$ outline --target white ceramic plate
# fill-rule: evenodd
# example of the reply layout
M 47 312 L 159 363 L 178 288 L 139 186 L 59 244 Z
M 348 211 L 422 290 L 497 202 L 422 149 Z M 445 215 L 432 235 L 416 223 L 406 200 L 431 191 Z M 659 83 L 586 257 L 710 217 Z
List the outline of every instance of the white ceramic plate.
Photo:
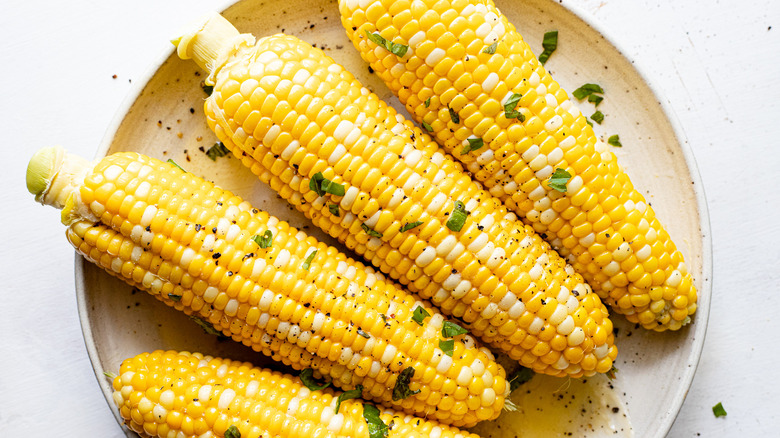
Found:
M 683 253 L 699 289 L 699 307 L 693 323 L 676 333 L 650 333 L 626 322 L 620 315 L 612 317 L 619 330 L 616 341 L 619 347 L 617 389 L 626 403 L 637 437 L 663 437 L 668 432 L 690 386 L 702 348 L 708 315 L 711 289 L 711 254 L 709 225 L 702 187 L 686 138 L 673 115 L 645 78 L 593 20 L 569 6 L 546 0 L 499 1 L 495 2 L 539 54 L 544 31 L 559 30 L 559 47 L 546 66 L 563 87 L 570 91 L 589 81 L 603 85 L 605 98 L 598 108 L 606 115 L 604 123 L 595 127 L 597 133 L 605 137 L 618 133 L 624 146 L 616 151 L 622 164 L 650 202 Z M 205 95 L 199 84 L 203 78 L 194 62 L 178 60 L 172 50 L 157 62 L 118 113 L 97 155 L 124 150 L 138 151 L 164 160 L 171 158 L 191 171 L 207 178 L 331 244 L 336 243 L 310 225 L 233 158 L 221 158 L 212 163 L 199 148 L 210 148 L 217 140 L 207 127 L 201 110 Z M 187 317 L 142 292 L 138 292 L 79 258 L 76 263 L 77 295 L 85 342 L 101 387 L 114 414 L 121 423 L 111 398 L 111 386 L 102 371 L 117 371 L 122 360 L 142 352 L 157 349 L 179 349 L 225 356 L 271 366 L 270 360 L 232 341 L 220 341 L 204 332 Z M 240 30 L 262 36 L 285 31 L 318 46 L 357 76 L 364 84 L 397 107 L 401 107 L 384 86 L 366 67 L 342 30 L 336 1 L 302 0 L 240 0 L 223 12 Z M 583 102 L 580 107 L 586 115 L 594 111 L 593 105 Z

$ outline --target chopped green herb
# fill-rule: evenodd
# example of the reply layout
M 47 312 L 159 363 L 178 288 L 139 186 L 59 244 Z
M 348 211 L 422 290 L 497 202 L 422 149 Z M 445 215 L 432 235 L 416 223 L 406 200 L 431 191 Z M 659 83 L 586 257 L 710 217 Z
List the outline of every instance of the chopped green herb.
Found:
M 554 190 L 564 193 L 567 191 L 566 183 L 571 179 L 571 174 L 560 168 L 556 168 L 554 172 L 549 179 L 549 187 Z
M 441 331 L 442 335 L 446 338 L 452 338 L 459 335 L 468 333 L 468 330 L 456 324 L 449 321 L 444 321 L 443 326 Z
M 216 158 L 228 155 L 231 152 L 226 148 L 222 142 L 218 142 L 206 151 L 206 155 L 213 161 L 216 161 Z
M 616 147 L 622 147 L 622 145 L 619 139 L 619 135 L 616 134 L 611 136 L 608 139 L 608 144 L 609 144 Z
M 596 111 L 593 115 L 590 116 L 591 119 L 597 123 L 600 124 L 602 123 L 604 119 L 604 115 L 600 111 Z
M 504 105 L 505 115 L 507 119 L 517 118 L 521 121 L 525 121 L 525 116 L 521 113 L 515 109 L 521 98 L 522 94 L 517 93 L 513 93 Z
M 453 356 L 454 346 L 454 342 L 453 338 L 448 340 L 440 340 L 439 343 L 439 347 L 442 351 L 445 354 L 451 357 Z
M 191 315 L 188 317 L 201 327 L 207 334 L 214 335 L 222 337 L 225 337 L 223 333 L 214 328 L 212 324 L 194 315 Z
M 448 109 L 452 122 L 458 124 L 460 121 L 458 114 L 451 108 L 448 108 Z
M 613 364 L 611 368 L 605 373 L 607 377 L 611 380 L 613 380 L 616 378 L 616 374 L 618 371 L 614 364 Z
M 169 159 L 166 161 L 182 171 L 186 173 L 187 173 L 184 169 L 173 160 L 171 159 Z
M 343 185 L 334 182 L 324 177 L 321 172 L 318 172 L 311 177 L 309 184 L 309 188 L 314 191 L 320 196 L 324 196 L 326 193 L 338 196 L 343 196 L 345 193 L 345 189 Z
M 593 122 L 586 118 L 586 122 L 589 126 L 593 127 Z
M 331 385 L 331 382 L 327 382 L 320 384 L 314 379 L 313 374 L 313 368 L 306 368 L 301 371 L 299 375 L 301 381 L 308 389 L 312 391 L 321 390 Z
M 336 204 L 329 204 L 328 206 L 329 212 L 333 215 L 337 217 L 340 217 L 340 210 L 338 205 Z
M 417 221 L 413 222 L 407 223 L 400 228 L 400 232 L 405 232 L 417 227 L 423 224 L 423 222 L 421 221 Z
M 461 156 L 471 152 L 479 149 L 483 147 L 484 143 L 483 139 L 479 138 L 467 138 L 468 145 L 464 146 L 461 152 Z
M 362 330 L 363 329 L 358 329 L 357 332 L 357 334 L 367 339 L 370 339 L 370 334 Z
M 270 230 L 266 230 L 262 236 L 258 235 L 253 236 L 252 239 L 259 247 L 265 249 L 271 247 L 273 242 L 273 235 Z
M 316 255 L 318 251 L 319 250 L 313 250 L 307 257 L 304 261 L 302 265 L 303 269 L 308 271 L 310 268 L 311 263 Z
M 596 94 L 592 94 L 588 96 L 588 102 L 589 102 L 593 103 L 596 107 L 603 101 L 603 97 Z
M 418 324 L 418 325 L 422 326 L 423 324 L 424 319 L 430 316 L 430 313 L 426 311 L 423 307 L 419 305 L 415 307 L 413 311 L 412 320 Z
M 429 132 L 433 132 L 433 129 L 431 125 L 423 121 L 421 126 Z
M 241 434 L 237 427 L 234 425 L 230 425 L 225 432 L 224 437 L 225 438 L 241 438 Z
M 337 414 L 341 404 L 344 401 L 361 397 L 362 396 L 363 386 L 358 384 L 354 389 L 343 392 L 339 395 L 337 399 L 334 413 Z
M 408 367 L 402 370 L 397 379 L 393 389 L 393 393 L 392 397 L 393 401 L 401 400 L 407 398 L 412 395 L 419 393 L 420 389 L 412 390 L 409 387 L 410 380 L 415 375 L 415 369 L 412 367 Z
M 495 42 L 490 45 L 486 47 L 482 50 L 482 53 L 491 54 L 495 54 L 496 52 L 497 46 L 497 42 Z
M 389 41 L 383 37 L 378 33 L 371 33 L 366 30 L 365 32 L 369 39 L 376 44 L 386 49 L 392 53 L 399 57 L 403 57 L 406 53 L 409 47 L 405 45 Z
M 532 370 L 524 367 L 519 367 L 508 379 L 510 386 L 510 392 L 513 391 L 523 384 L 527 382 L 532 378 L 534 374 Z
M 174 293 L 169 293 L 168 296 L 169 299 L 175 302 L 177 302 L 181 301 L 182 297 L 182 295 L 172 294 Z
M 453 231 L 460 231 L 464 225 L 469 212 L 465 210 L 465 205 L 460 201 L 455 201 L 454 208 L 446 224 L 447 228 Z
M 206 85 L 205 82 L 201 82 L 201 87 L 204 92 L 209 96 L 213 93 L 213 89 L 214 87 L 210 85 Z
M 714 406 L 712 408 L 713 414 L 717 417 L 722 417 L 727 415 L 727 411 L 723 408 L 721 401 Z
M 361 224 L 361 228 L 362 228 L 364 232 L 366 232 L 369 236 L 382 238 L 383 234 L 379 232 L 372 229 L 365 224 Z
M 424 105 L 426 108 L 430 106 L 431 99 L 430 97 L 425 100 Z
M 572 95 L 579 100 L 581 100 L 589 96 L 594 93 L 598 93 L 603 94 L 603 89 L 597 84 L 590 83 L 586 83 L 580 87 L 575 90 Z
M 380 417 L 380 410 L 373 405 L 367 403 L 363 403 L 363 416 L 368 426 L 369 438 L 387 438 L 388 434 L 388 426 L 384 423 Z
M 539 60 L 542 65 L 546 63 L 552 53 L 556 50 L 558 41 L 558 30 L 553 30 L 555 31 L 545 32 L 543 39 L 542 46 L 544 50 L 539 56 Z

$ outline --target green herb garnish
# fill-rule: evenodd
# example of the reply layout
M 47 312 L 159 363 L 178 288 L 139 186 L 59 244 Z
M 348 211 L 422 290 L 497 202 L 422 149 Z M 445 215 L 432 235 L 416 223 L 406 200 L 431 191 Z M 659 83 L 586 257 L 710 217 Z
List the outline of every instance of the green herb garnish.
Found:
M 301 371 L 299 375 L 301 381 L 308 389 L 312 391 L 321 390 L 331 385 L 331 382 L 327 382 L 320 384 L 314 379 L 313 374 L 313 368 L 306 368 Z
M 440 340 L 439 343 L 439 347 L 442 351 L 445 354 L 451 357 L 453 356 L 454 346 L 454 342 L 456 342 L 452 339 L 448 339 L 450 340 Z
M 166 161 L 182 171 L 186 173 L 187 173 L 186 170 L 185 170 L 173 160 L 171 159 L 169 159 Z
M 337 217 L 340 217 L 340 210 L 338 205 L 336 204 L 329 204 L 328 207 L 329 212 L 333 215 Z
M 358 329 L 357 332 L 357 334 L 367 339 L 370 339 L 370 334 L 362 330 L 363 329 Z
M 446 338 L 452 338 L 459 335 L 468 333 L 468 330 L 456 324 L 449 321 L 444 321 L 443 326 L 441 331 L 442 335 Z
M 213 89 L 214 87 L 210 85 L 206 85 L 205 82 L 201 82 L 201 87 L 204 92 L 205 93 L 209 96 L 213 93 Z
M 386 49 L 392 53 L 399 57 L 403 57 L 406 53 L 409 47 L 405 45 L 389 41 L 383 37 L 378 33 L 371 33 L 366 30 L 365 32 L 369 39 L 376 44 Z
M 396 381 L 393 391 L 392 399 L 395 401 L 401 400 L 420 392 L 420 390 L 411 390 L 409 387 L 410 379 L 415 375 L 415 369 L 412 367 L 407 367 L 400 373 Z
M 523 367 L 519 367 L 508 379 L 510 386 L 510 392 L 513 391 L 523 384 L 529 381 L 533 377 L 534 373 L 531 369 Z
M 727 415 L 726 411 L 723 407 L 721 401 L 714 406 L 712 408 L 713 414 L 717 417 L 722 417 Z
M 104 376 L 113 381 L 117 376 L 117 374 L 111 372 L 105 371 L 103 372 Z
M 611 368 L 605 373 L 607 377 L 611 380 L 613 380 L 616 378 L 616 374 L 618 371 L 614 364 L 613 364 Z
M 273 235 L 270 230 L 266 230 L 262 236 L 258 235 L 253 236 L 252 239 L 259 247 L 265 249 L 271 247 L 273 240 Z
M 311 263 L 316 255 L 318 251 L 319 250 L 314 250 L 307 256 L 302 265 L 303 269 L 308 271 L 310 268 Z
M 468 145 L 464 146 L 461 152 L 461 156 L 471 152 L 479 149 L 483 147 L 484 143 L 483 139 L 479 138 L 467 138 Z
M 343 185 L 334 182 L 324 177 L 321 172 L 318 172 L 311 177 L 309 184 L 309 188 L 314 191 L 320 196 L 324 196 L 326 193 L 338 196 L 343 196 L 345 193 L 345 189 Z
M 549 179 L 549 186 L 550 188 L 560 192 L 565 193 L 567 190 L 566 184 L 571 178 L 571 174 L 564 170 L 557 167 L 554 172 Z
M 405 232 L 417 227 L 418 226 L 422 225 L 424 223 L 421 221 L 417 221 L 413 222 L 407 223 L 400 228 L 400 232 Z
M 194 315 L 190 315 L 189 318 L 197 324 L 208 334 L 217 336 L 222 337 L 227 337 L 223 333 L 214 328 L 212 324 Z
M 430 313 L 426 311 L 423 307 L 419 305 L 415 307 L 413 311 L 412 320 L 418 324 L 418 325 L 422 326 L 423 324 L 424 319 L 430 316 Z
M 433 129 L 431 125 L 423 121 L 421 126 L 429 132 L 433 132 Z
M 603 101 L 603 97 L 596 94 L 592 94 L 588 96 L 588 102 L 589 102 L 593 103 L 596 107 Z
M 611 136 L 608 139 L 608 144 L 609 144 L 616 147 L 622 147 L 622 145 L 619 139 L 619 135 L 616 134 Z
M 363 416 L 368 426 L 369 438 L 387 438 L 388 434 L 388 426 L 384 423 L 380 417 L 380 410 L 373 405 L 367 403 L 363 403 Z
M 241 438 L 241 434 L 237 427 L 234 425 L 230 425 L 225 432 L 224 437 L 225 438 Z
M 469 212 L 465 210 L 465 205 L 460 201 L 455 201 L 454 208 L 449 218 L 446 223 L 447 228 L 453 231 L 460 231 L 464 225 Z
M 430 97 L 425 100 L 424 105 L 426 108 L 430 106 L 431 99 Z
M 228 155 L 231 152 L 226 148 L 222 142 L 218 142 L 206 151 L 206 155 L 213 161 L 216 161 L 216 158 Z
M 496 52 L 497 46 L 497 42 L 495 42 L 490 45 L 486 47 L 482 50 L 482 53 L 491 54 L 495 54 Z
M 452 108 L 448 108 L 449 114 L 451 118 L 452 122 L 458 124 L 460 120 L 458 115 Z
M 361 228 L 362 228 L 364 232 L 366 232 L 369 236 L 381 238 L 383 234 L 379 232 L 372 229 L 365 224 L 361 224 Z
M 546 63 L 552 53 L 556 50 L 557 46 L 558 38 L 558 30 L 553 30 L 555 31 L 545 32 L 543 39 L 542 46 L 544 50 L 539 56 L 539 60 L 542 65 Z
M 597 111 L 592 115 L 591 114 L 590 118 L 597 123 L 600 124 L 603 122 L 604 118 L 603 112 Z
M 603 90 L 598 84 L 586 83 L 580 87 L 575 90 L 572 95 L 579 100 L 581 100 L 593 94 L 594 93 L 598 93 L 603 94 Z
M 518 118 L 521 122 L 525 120 L 525 116 L 521 113 L 515 109 L 520 100 L 522 95 L 518 93 L 513 93 L 504 105 L 505 115 L 506 119 Z
M 181 301 L 182 297 L 182 295 L 172 294 L 174 293 L 169 293 L 168 296 L 169 299 L 175 302 L 177 302 Z
M 344 401 L 361 397 L 362 396 L 363 386 L 358 384 L 354 389 L 343 392 L 339 395 L 337 399 L 334 413 L 337 414 L 341 404 Z

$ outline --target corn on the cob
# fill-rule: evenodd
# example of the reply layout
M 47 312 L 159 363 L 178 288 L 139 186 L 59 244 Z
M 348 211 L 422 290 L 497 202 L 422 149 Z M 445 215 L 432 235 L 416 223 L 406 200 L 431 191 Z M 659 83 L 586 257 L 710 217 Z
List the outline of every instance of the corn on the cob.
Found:
M 615 155 L 597 138 L 583 116 L 532 53 L 528 45 L 490 0 L 457 0 L 452 2 L 379 0 L 373 1 L 339 0 L 342 22 L 355 47 L 418 121 L 428 126 L 438 142 L 458 159 L 492 192 L 548 239 L 613 309 L 647 328 L 656 330 L 679 329 L 696 310 L 697 293 L 682 257 L 650 207 L 618 165 Z M 371 41 L 376 33 L 390 43 L 409 47 L 402 57 Z M 559 167 L 570 175 L 564 190 L 551 187 L 550 178 Z M 486 146 L 475 152 L 467 144 L 477 139 Z
M 455 338 L 451 356 L 439 349 L 444 320 L 441 314 L 343 254 L 250 205 L 237 196 L 168 163 L 134 153 L 116 153 L 91 164 L 58 148 L 45 148 L 32 158 L 28 173 L 28 188 L 44 203 L 62 208 L 63 223 L 68 224 L 67 237 L 77 251 L 115 276 L 146 291 L 168 305 L 207 321 L 224 334 L 296 369 L 312 368 L 347 390 L 362 384 L 365 397 L 410 413 L 426 416 L 451 424 L 468 426 L 498 416 L 508 391 L 504 372 L 487 349 L 480 346 L 468 335 Z M 411 319 L 418 305 L 431 315 L 422 326 Z M 268 231 L 272 236 L 272 244 L 259 246 L 253 236 L 264 236 Z M 408 397 L 398 396 L 406 389 L 419 392 Z M 400 375 L 411 377 L 406 385 Z
M 475 435 L 431 420 L 425 420 L 388 409 L 380 410 L 379 420 L 364 416 L 373 409 L 360 399 L 348 399 L 341 401 L 336 412 L 337 400 L 340 394 L 329 389 L 311 391 L 297 377 L 255 367 L 250 364 L 207 356 L 197 353 L 169 351 L 156 351 L 151 353 L 143 353 L 122 362 L 119 375 L 113 379 L 113 399 L 126 423 L 132 430 L 144 436 L 165 438 L 182 436 L 259 438 L 264 437 L 295 438 L 318 437 L 339 438 L 368 438 L 370 425 L 380 428 L 387 427 L 387 437 L 410 438 L 479 438 Z
M 208 122 L 223 143 L 258 176 L 331 235 L 370 260 L 372 264 L 440 307 L 444 313 L 464 319 L 474 334 L 535 371 L 560 376 L 579 376 L 608 371 L 617 353 L 605 305 L 546 243 L 468 176 L 426 136 L 366 89 L 348 72 L 312 46 L 291 36 L 277 35 L 260 39 L 255 46 L 251 35 L 240 35 L 223 17 L 215 16 L 200 29 L 178 41 L 179 56 L 193 58 L 210 73 L 208 81 L 215 86 L 205 105 Z M 316 174 L 344 187 L 342 196 L 318 193 L 309 186 Z M 470 213 L 459 232 L 448 228 L 448 217 L 459 200 Z M 403 229 L 409 223 L 420 224 L 412 229 Z

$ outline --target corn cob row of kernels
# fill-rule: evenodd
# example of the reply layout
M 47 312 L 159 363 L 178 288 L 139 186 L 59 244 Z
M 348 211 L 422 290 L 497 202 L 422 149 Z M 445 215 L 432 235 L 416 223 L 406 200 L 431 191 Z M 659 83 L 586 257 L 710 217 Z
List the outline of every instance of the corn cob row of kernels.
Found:
M 505 374 L 487 349 L 479 347 L 468 334 L 454 339 L 452 357 L 438 347 L 444 320 L 440 313 L 391 284 L 370 269 L 250 205 L 242 199 L 168 163 L 134 153 L 116 153 L 92 165 L 56 149 L 44 149 L 31 160 L 31 169 L 43 169 L 51 183 L 34 187 L 42 202 L 63 208 L 63 221 L 69 225 L 67 236 L 79 252 L 114 275 L 146 291 L 167 304 L 207 321 L 224 334 L 296 369 L 313 368 L 341 388 L 350 389 L 362 384 L 364 397 L 409 412 L 458 425 L 469 425 L 499 415 L 507 390 Z M 419 392 L 403 399 L 394 395 L 401 373 L 413 367 L 407 389 Z M 412 320 L 413 311 L 419 305 L 431 315 L 423 327 Z M 252 237 L 264 235 L 269 230 L 274 238 L 270 247 L 261 248 Z
M 274 437 L 289 438 L 321 437 L 326 438 L 354 438 L 369 437 L 369 421 L 363 415 L 367 408 L 361 399 L 348 399 L 341 402 L 336 413 L 338 393 L 328 389 L 316 391 L 309 390 L 298 377 L 254 367 L 250 364 L 207 356 L 197 353 L 166 351 L 156 351 L 151 353 L 143 353 L 122 362 L 119 375 L 113 379 L 113 399 L 128 427 L 142 436 L 165 438 L 192 437 L 211 438 L 224 437 L 238 432 L 242 438 Z M 388 430 L 387 438 L 402 437 L 478 438 L 474 435 L 430 420 L 424 420 L 383 408 L 379 417 Z
M 218 16 L 194 35 L 183 38 L 178 45 L 180 57 L 194 56 L 200 65 L 207 66 L 215 87 L 205 106 L 208 122 L 223 143 L 264 181 L 327 232 L 367 258 L 372 263 L 448 313 L 465 320 L 474 334 L 536 371 L 556 375 L 577 376 L 609 371 L 617 351 L 613 344 L 612 326 L 599 299 L 531 229 L 522 225 L 499 201 L 483 190 L 420 131 L 358 83 L 354 77 L 320 51 L 293 37 L 281 35 L 263 38 L 253 47 L 249 36 L 235 35 L 225 41 L 209 41 L 209 26 L 231 26 Z M 344 196 L 321 195 L 309 187 L 312 176 L 317 173 L 344 187 Z M 457 199 L 470 213 L 461 232 L 451 231 L 445 223 Z M 421 222 L 417 228 L 401 231 L 404 224 Z M 197 59 L 199 50 L 213 55 L 210 59 Z M 245 43 L 231 46 L 237 40 Z
M 596 136 L 584 117 L 539 62 L 513 26 L 490 1 L 464 0 L 437 2 L 430 0 L 373 1 L 339 0 L 342 20 L 348 35 L 361 54 L 418 121 L 429 125 L 437 141 L 467 167 L 473 175 L 550 241 L 613 309 L 647 328 L 656 330 L 679 329 L 696 310 L 697 293 L 682 257 L 650 207 L 617 164 L 616 158 Z M 377 32 L 389 42 L 409 46 L 402 58 L 366 38 L 367 34 Z M 558 167 L 570 174 L 565 193 L 551 188 L 548 180 Z M 523 116 L 507 118 L 504 107 L 515 92 L 521 95 L 516 110 Z M 481 139 L 485 146 L 477 151 L 462 152 L 469 139 Z

